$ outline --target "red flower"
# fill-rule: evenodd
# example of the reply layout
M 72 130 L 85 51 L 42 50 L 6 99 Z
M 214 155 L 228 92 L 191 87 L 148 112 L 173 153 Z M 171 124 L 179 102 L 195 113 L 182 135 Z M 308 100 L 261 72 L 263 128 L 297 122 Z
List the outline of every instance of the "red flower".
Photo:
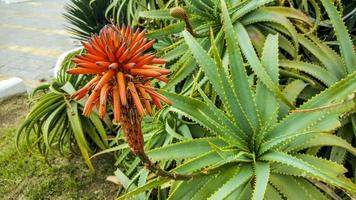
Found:
M 152 105 L 154 105 L 159 109 L 162 107 L 161 102 L 172 104 L 169 100 L 155 91 L 155 88 L 150 86 L 150 80 L 156 79 L 167 82 L 166 75 L 170 73 L 170 70 L 158 67 L 157 65 L 166 63 L 164 59 L 158 58 L 153 54 L 143 52 L 147 50 L 154 44 L 155 40 L 148 41 L 144 36 L 146 31 L 134 30 L 130 27 L 111 25 L 107 25 L 100 31 L 99 35 L 93 35 L 89 42 L 83 42 L 86 53 L 77 56 L 73 60 L 78 67 L 70 69 L 67 72 L 71 74 L 96 74 L 96 76 L 72 96 L 77 100 L 83 98 L 86 94 L 91 93 L 85 105 L 83 112 L 84 116 L 89 116 L 95 105 L 98 107 L 98 112 L 101 119 L 105 116 L 107 109 L 107 105 L 111 103 L 114 113 L 114 122 L 119 123 L 124 118 L 131 117 L 123 115 L 129 115 L 128 111 L 135 107 L 134 112 L 138 113 L 138 117 L 142 118 L 145 114 L 145 110 L 149 115 L 152 111 Z

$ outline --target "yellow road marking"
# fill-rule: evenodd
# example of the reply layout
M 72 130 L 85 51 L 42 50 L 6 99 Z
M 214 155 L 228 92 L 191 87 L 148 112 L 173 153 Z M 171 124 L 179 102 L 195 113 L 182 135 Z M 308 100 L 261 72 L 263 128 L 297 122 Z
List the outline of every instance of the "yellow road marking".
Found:
M 70 36 L 71 34 L 64 30 L 58 29 L 53 29 L 37 28 L 26 26 L 12 24 L 8 24 L 2 23 L 1 25 L 0 23 L 0 27 L 5 28 L 10 28 L 22 30 L 29 31 L 39 32 L 49 34 L 57 34 L 61 35 Z
M 51 20 L 63 20 L 63 18 L 58 16 L 52 16 L 43 14 L 35 13 L 16 12 L 15 12 L 8 10 L 2 10 L 2 14 L 7 16 L 11 15 L 9 16 L 18 16 L 23 18 L 24 17 L 42 18 L 43 18 Z
M 33 55 L 49 57 L 52 57 L 56 58 L 58 57 L 63 53 L 61 52 L 49 49 L 43 48 L 38 48 L 26 46 L 14 45 L 4 45 L 0 44 L 0 49 L 2 49 L 14 51 L 25 53 Z

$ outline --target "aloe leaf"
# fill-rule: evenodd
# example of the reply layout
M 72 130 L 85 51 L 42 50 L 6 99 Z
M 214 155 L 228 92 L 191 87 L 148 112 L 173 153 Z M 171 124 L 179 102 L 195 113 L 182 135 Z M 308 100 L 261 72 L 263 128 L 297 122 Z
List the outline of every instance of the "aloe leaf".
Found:
M 338 56 L 330 56 L 330 54 L 326 51 L 327 47 L 323 48 L 320 48 L 324 46 L 321 44 L 317 44 L 309 40 L 306 36 L 302 35 L 298 35 L 298 39 L 299 43 L 303 46 L 317 58 L 324 66 L 327 70 L 339 79 L 343 77 L 344 77 L 343 67 L 343 63 L 339 61 Z
M 173 49 L 169 51 L 165 51 L 165 52 L 162 58 L 163 58 L 168 62 L 180 57 L 186 53 L 187 53 L 188 49 L 188 46 L 182 41 L 184 40 L 181 40 L 171 45 L 170 47 L 174 48 Z
M 233 175 L 220 187 L 218 189 L 215 193 L 208 198 L 210 200 L 215 200 L 222 199 L 226 197 L 232 193 L 238 188 L 249 180 L 252 176 L 252 170 L 248 165 L 244 165 Z
M 187 31 L 183 31 L 183 35 L 186 41 L 195 58 L 212 84 L 215 90 L 223 101 L 225 106 L 229 107 L 229 112 L 233 115 L 235 119 L 240 119 L 240 123 L 238 125 L 245 133 L 252 132 L 252 128 L 249 121 L 245 116 L 246 116 L 245 112 L 243 111 L 239 102 L 235 100 L 236 98 L 230 84 L 226 79 L 226 74 L 223 69 L 221 65 L 217 65 L 207 53 L 192 36 Z
M 85 138 L 84 133 L 82 128 L 82 124 L 79 115 L 77 105 L 77 103 L 72 101 L 70 104 L 70 108 L 67 108 L 67 115 L 69 119 L 72 130 L 78 146 L 85 161 L 91 171 L 93 172 L 95 171 L 93 166 L 91 162 L 89 157 L 89 153 L 90 149 Z
M 58 138 L 58 134 L 59 134 L 66 131 L 67 130 L 64 130 L 65 123 L 66 117 L 66 113 L 63 111 L 59 117 L 59 119 L 54 126 L 54 127 L 51 132 L 51 134 L 49 138 L 49 144 L 52 145 L 55 140 L 54 139 Z M 44 135 L 43 138 L 45 141 Z
M 243 184 L 238 187 L 233 191 L 225 198 L 223 199 L 226 200 L 234 200 L 239 199 L 240 196 L 249 183 L 251 182 L 247 182 Z
M 198 139 L 185 141 L 169 145 L 159 148 L 154 149 L 147 152 L 148 156 L 154 161 L 160 160 L 179 159 L 183 159 L 193 157 L 212 150 L 211 144 L 209 143 L 212 143 L 219 146 L 219 147 L 223 147 L 227 144 L 220 139 L 216 138 L 205 138 L 203 139 Z
M 266 162 L 256 162 L 254 166 L 255 176 L 255 183 L 252 199 L 257 200 L 263 200 L 265 195 L 266 190 L 270 174 L 270 168 L 268 163 Z
M 65 104 L 63 101 L 63 104 L 59 105 L 57 109 L 52 112 L 46 120 L 42 128 L 43 132 L 43 139 L 48 149 L 51 149 L 51 147 L 49 139 L 49 135 L 51 132 L 53 128 L 53 124 L 55 123 L 59 123 L 57 122 L 61 119 L 57 119 L 62 116 L 61 114 L 64 108 L 65 108 Z
M 117 181 L 118 179 L 120 183 L 127 191 L 129 188 L 130 182 L 131 182 L 129 178 L 119 169 L 117 169 L 114 173 L 117 178 Z
M 179 83 L 183 80 L 187 78 L 187 76 L 188 76 L 193 73 L 196 68 L 197 65 L 195 61 L 192 57 L 188 57 L 188 59 L 185 59 L 183 55 L 182 57 L 185 61 L 182 65 L 178 65 L 181 67 L 176 71 L 175 71 L 170 80 L 170 81 L 162 88 L 166 90 L 171 88 Z
M 162 91 L 161 93 L 171 100 L 175 108 L 179 108 L 178 112 L 184 112 L 187 116 L 210 130 L 214 133 L 224 138 L 228 143 L 236 145 L 236 147 L 243 149 L 247 149 L 245 140 L 241 140 L 245 135 L 226 117 L 222 111 L 214 107 L 210 107 L 202 102 L 191 98 L 180 95 L 175 94 Z
M 299 95 L 307 85 L 304 81 L 298 80 L 294 80 L 286 85 L 284 89 L 282 91 L 283 95 L 291 102 L 294 104 L 296 101 Z M 280 104 L 280 114 L 281 118 L 288 114 L 289 108 L 286 106 L 282 104 L 281 106 Z
M 115 152 L 120 150 L 129 148 L 128 144 L 123 144 L 116 146 L 109 148 L 108 148 L 97 153 L 91 156 L 91 158 L 97 157 L 97 156 L 112 152 Z
M 50 93 L 50 94 L 43 96 L 40 101 L 36 102 L 35 106 L 31 109 L 30 113 L 25 117 L 31 119 L 32 118 L 37 117 L 45 110 L 50 108 L 48 107 L 52 107 L 55 104 L 62 103 L 63 97 L 62 95 L 54 94 L 55 93 Z
M 118 197 L 117 200 L 124 200 L 139 194 L 153 188 L 164 184 L 165 183 L 169 182 L 169 179 L 166 179 L 162 178 L 160 179 L 155 179 L 151 181 L 150 181 L 145 184 L 130 191 L 125 194 Z
M 95 144 L 101 149 L 106 149 L 106 147 L 105 145 L 99 136 L 99 135 L 96 130 L 94 126 L 90 121 L 85 118 L 86 119 L 81 119 L 81 124 L 82 122 L 84 132 L 88 135 Z
M 279 38 L 279 47 L 284 50 L 294 59 L 298 59 L 297 57 L 298 55 L 297 50 L 290 40 L 283 34 L 281 34 L 276 30 L 266 25 L 271 25 L 269 24 L 265 25 L 259 25 L 258 28 L 264 35 L 268 35 L 270 34 L 274 35 L 278 34 Z M 252 25 L 249 26 L 253 26 L 253 23 Z
M 247 183 L 244 188 L 238 196 L 239 197 L 235 199 L 239 200 L 242 200 L 251 199 L 253 191 L 252 186 L 252 185 L 251 181 Z
M 270 150 L 279 145 L 289 141 L 299 136 L 301 136 L 309 134 L 313 134 L 314 132 L 307 131 L 299 133 L 290 135 L 282 135 L 282 136 L 271 139 L 266 140 L 261 144 L 259 150 L 258 148 L 258 153 L 259 155 L 264 153 Z
M 248 116 L 248 113 L 244 109 L 243 104 L 241 104 L 236 88 L 232 87 L 233 83 L 231 79 L 228 74 L 228 70 L 223 63 L 221 59 L 215 42 L 219 40 L 221 35 L 219 31 L 219 33 L 216 40 L 211 33 L 211 49 L 213 53 L 215 61 L 217 68 L 218 77 L 218 81 L 222 86 L 222 94 L 219 94 L 220 98 L 223 100 L 224 104 L 227 108 L 226 111 L 235 118 L 233 118 L 235 125 L 242 129 L 247 134 L 253 131 L 257 126 L 257 116 L 255 121 L 251 121 Z M 209 78 L 211 84 L 213 81 L 213 87 L 215 81 L 210 75 Z M 238 119 L 239 123 L 236 123 Z M 242 93 L 244 92 L 239 91 Z
M 44 121 L 40 119 L 45 119 L 63 103 L 62 101 L 57 101 L 53 103 L 49 105 L 48 105 L 44 108 L 39 109 L 31 111 L 23 125 L 18 129 L 17 142 L 19 141 L 21 133 L 24 131 L 25 133 L 27 144 L 30 144 L 29 136 L 30 136 L 32 130 L 35 132 L 39 133 L 42 131 L 41 129 L 43 122 Z M 37 125 L 37 129 L 35 129 L 36 127 Z
M 176 132 L 176 130 L 169 125 L 168 121 L 166 121 L 165 125 L 165 129 L 167 133 L 171 135 L 173 137 L 179 140 L 185 140 L 188 138 L 183 137 L 183 136 Z
M 260 7 L 273 1 L 274 0 L 261 0 L 259 1 L 248 1 L 244 6 L 240 7 L 233 13 L 231 18 L 233 23 L 234 23 L 240 18 L 250 12 Z
M 296 70 L 304 72 L 319 80 L 328 86 L 330 86 L 339 80 L 334 74 L 315 64 L 304 62 L 297 61 L 281 60 L 280 65 L 282 67 L 292 69 L 296 69 Z
M 96 113 L 93 112 L 89 117 L 91 122 L 92 122 L 94 126 L 96 131 L 99 135 L 101 139 L 101 140 L 104 144 L 105 148 L 107 148 L 109 146 L 107 137 L 107 133 L 99 117 Z
M 271 184 L 275 187 L 288 199 L 294 200 L 305 199 L 310 199 L 310 197 L 305 192 L 302 187 L 298 184 L 297 178 L 289 176 L 287 176 L 276 174 L 271 174 L 271 179 L 270 177 Z
M 258 121 L 256 105 L 255 103 L 248 103 L 249 102 L 254 102 L 254 97 L 251 92 L 247 74 L 244 65 L 243 60 L 238 44 L 235 31 L 234 32 L 229 14 L 224 1 L 222 0 L 221 3 L 222 15 L 223 21 L 223 25 L 225 36 L 229 61 L 230 65 L 232 85 L 232 89 L 246 114 L 250 123 L 253 124 L 254 128 L 257 129 L 259 125 L 258 126 Z
M 203 176 L 196 178 L 190 181 L 189 183 L 183 182 L 180 183 L 175 190 L 171 191 L 170 195 L 168 199 L 169 200 L 174 200 L 191 199 L 200 188 L 204 186 L 205 183 L 212 179 L 217 175 L 214 174 L 210 174 L 212 175 Z
M 236 174 L 236 171 L 240 170 L 234 166 L 230 167 L 226 167 L 221 173 L 214 175 L 214 178 L 211 179 L 204 184 L 194 195 L 191 199 L 192 200 L 196 200 L 207 199 L 212 194 L 219 189 L 219 186 L 223 184 L 231 177 Z
M 346 159 L 347 151 L 346 149 L 341 147 L 336 147 L 334 146 L 331 148 L 330 155 L 329 159 L 340 164 L 342 164 L 344 163 Z M 352 128 L 350 126 L 346 125 L 347 126 L 344 126 L 338 130 L 336 135 L 345 143 L 350 147 L 350 146 L 353 147 L 348 143 L 352 142 L 353 136 L 352 132 Z M 352 153 L 355 157 L 355 152 L 353 153 Z M 352 149 L 356 150 L 355 148 Z
M 283 200 L 279 192 L 270 184 L 268 184 L 267 187 L 265 197 L 267 199 L 279 200 Z
M 305 23 L 310 26 L 312 26 L 312 22 L 310 18 L 300 10 L 294 8 L 288 7 L 271 6 L 268 6 L 260 8 L 262 10 L 271 11 L 276 14 L 284 16 L 284 17 L 293 19 Z
M 178 33 L 184 30 L 185 24 L 184 22 L 179 22 L 177 23 L 171 24 L 163 28 L 151 31 L 145 34 L 146 37 L 151 38 L 157 38 L 162 36 L 169 35 L 173 34 Z
M 285 151 L 289 152 L 290 151 L 297 151 L 312 147 L 332 146 L 344 149 L 348 151 L 353 155 L 355 156 L 356 154 L 356 149 L 349 143 L 343 139 L 334 135 L 323 133 L 312 134 L 312 138 L 309 137 L 311 136 L 305 136 L 308 138 L 304 138 L 291 142 L 285 150 Z
M 273 169 L 271 171 L 275 174 L 281 174 L 281 175 L 297 177 L 304 178 L 307 180 L 312 181 L 312 183 L 319 187 L 322 185 L 318 184 L 314 184 L 320 182 L 315 180 L 319 179 L 313 175 L 295 167 L 282 164 L 273 164 L 271 168 Z M 319 170 L 329 170 L 326 168 L 330 168 L 328 169 L 332 168 L 330 166 L 332 166 L 336 165 L 333 163 L 333 164 L 328 167 L 328 166 L 324 166 L 328 164 L 329 163 L 323 163 Z M 344 180 L 348 180 L 341 174 L 337 173 L 335 175 L 334 171 L 336 171 L 334 170 L 330 173 L 334 173 L 334 175 L 338 177 L 338 179 Z M 339 168 L 340 168 L 340 166 L 336 167 Z M 327 193 L 330 194 L 330 192 Z
M 347 172 L 347 169 L 343 168 L 345 167 L 335 162 L 321 158 L 312 155 L 304 154 L 296 154 L 295 157 L 304 161 L 313 166 L 314 166 L 322 171 L 328 171 L 328 173 L 333 174 L 336 176 L 338 176 L 342 175 Z
M 327 200 L 330 198 L 328 198 L 319 190 L 311 183 L 304 179 L 300 178 L 295 178 L 296 183 L 297 181 L 298 186 L 300 186 L 304 192 L 309 198 L 310 199 L 323 200 Z
M 259 26 L 254 25 L 250 25 L 246 27 L 246 29 L 253 45 L 255 47 L 256 51 L 259 56 L 262 55 L 263 47 L 264 44 L 266 39 L 265 34 L 257 27 Z
M 227 163 L 236 162 L 251 162 L 251 159 L 246 157 L 244 154 L 235 150 L 225 150 L 221 152 L 218 153 L 217 151 L 213 150 L 196 157 L 189 160 L 185 162 L 173 170 L 179 173 L 183 173 L 185 174 L 194 172 L 203 169 L 203 168 L 208 169 L 217 168 L 214 166 L 220 166 Z
M 351 108 L 342 108 L 337 111 L 333 111 L 334 116 L 325 116 L 325 112 L 309 112 L 308 114 L 304 113 L 291 113 L 272 129 L 268 132 L 268 138 L 277 137 L 281 135 L 292 134 L 302 129 L 300 127 L 307 127 L 310 123 L 326 117 L 333 117 L 348 111 L 344 109 L 353 109 Z M 356 90 L 356 84 L 352 84 L 356 81 L 356 72 L 339 81 L 332 86 L 325 90 L 302 105 L 299 109 L 307 109 L 320 107 L 332 103 L 330 102 L 339 101 L 345 99 L 348 95 Z
M 338 40 L 340 44 L 340 49 L 344 59 L 348 73 L 350 73 L 356 70 L 356 55 L 354 49 L 353 44 L 350 38 L 346 27 L 340 15 L 330 0 L 321 0 L 322 3 L 332 23 L 331 23 L 334 27 L 335 32 Z
M 288 31 L 288 35 L 290 35 L 293 41 L 295 48 L 298 49 L 299 45 L 297 36 L 297 32 L 295 28 L 291 22 L 285 17 L 272 11 L 264 9 L 265 8 L 261 8 L 256 10 L 255 10 L 242 18 L 243 19 L 239 22 L 245 26 L 260 22 L 266 22 L 272 26 L 277 24 L 278 25 L 282 28 Z
M 159 10 L 142 11 L 138 13 L 139 17 L 154 19 L 166 19 L 170 20 L 175 18 L 170 15 L 170 10 L 166 9 L 161 9 Z
M 239 43 L 242 50 L 242 51 L 249 62 L 251 66 L 251 67 L 256 74 L 258 78 L 261 82 L 267 86 L 267 88 L 271 90 L 278 98 L 282 100 L 282 102 L 289 106 L 289 107 L 294 108 L 294 105 L 289 102 L 283 95 L 276 84 L 274 84 L 272 79 L 268 74 L 262 65 L 260 61 L 255 52 L 250 40 L 244 27 L 239 23 L 237 23 L 235 27 L 235 31 L 237 32 L 238 38 Z
M 258 80 L 256 91 L 256 99 L 261 120 L 263 127 L 268 121 L 273 123 L 277 121 L 277 115 L 273 115 L 279 108 L 276 98 L 272 92 L 262 83 Z M 261 61 L 266 71 L 271 77 L 273 81 L 276 85 L 279 85 L 278 68 L 278 35 L 268 35 L 268 36 L 265 42 Z M 262 134 L 257 135 L 257 139 L 256 143 L 259 144 L 262 137 Z M 272 126 L 269 123 L 268 126 Z
M 262 160 L 279 163 L 285 164 L 299 169 L 311 174 L 316 178 L 320 180 L 324 181 L 328 183 L 345 189 L 349 191 L 355 191 L 356 187 L 356 185 L 351 183 L 348 179 L 343 179 L 334 177 L 334 175 L 329 173 L 328 171 L 321 171 L 308 163 L 291 155 L 279 152 L 269 152 L 259 158 Z
M 344 76 L 348 73 L 344 62 L 342 59 L 342 55 L 341 55 L 332 48 L 324 41 L 317 37 L 317 35 L 312 34 L 308 34 L 307 37 L 309 39 L 316 44 L 319 50 L 323 52 L 331 58 L 332 58 L 331 60 L 339 64 L 338 68 L 341 69 L 342 72 Z

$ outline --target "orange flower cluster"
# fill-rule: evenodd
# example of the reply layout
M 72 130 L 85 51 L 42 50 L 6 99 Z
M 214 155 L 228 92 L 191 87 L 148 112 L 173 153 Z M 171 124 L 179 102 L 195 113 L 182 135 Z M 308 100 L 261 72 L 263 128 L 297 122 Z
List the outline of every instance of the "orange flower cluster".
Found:
M 150 80 L 155 79 L 166 82 L 169 80 L 165 77 L 170 73 L 170 70 L 158 67 L 157 65 L 166 63 L 166 61 L 151 54 L 145 52 L 154 44 L 155 40 L 148 41 L 144 36 L 146 31 L 134 30 L 130 27 L 111 25 L 107 25 L 100 31 L 99 35 L 93 35 L 89 42 L 83 42 L 86 53 L 77 56 L 73 60 L 78 67 L 70 69 L 66 73 L 75 74 L 95 74 L 97 75 L 82 88 L 72 95 L 77 100 L 82 99 L 86 94 L 91 93 L 85 105 L 83 112 L 84 116 L 89 116 L 95 106 L 97 106 L 99 115 L 102 119 L 107 111 L 107 105 L 111 103 L 114 113 L 114 122 L 119 123 L 122 117 L 124 108 L 130 106 L 135 106 L 140 117 L 144 117 L 145 111 L 151 115 L 153 104 L 159 109 L 162 107 L 161 101 L 171 105 L 171 103 L 167 98 L 156 92 L 154 88 L 150 86 Z

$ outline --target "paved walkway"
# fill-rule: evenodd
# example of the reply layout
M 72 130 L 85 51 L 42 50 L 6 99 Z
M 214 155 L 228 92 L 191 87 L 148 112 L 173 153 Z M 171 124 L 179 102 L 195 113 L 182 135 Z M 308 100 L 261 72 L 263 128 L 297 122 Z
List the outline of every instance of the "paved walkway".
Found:
M 48 80 L 52 75 L 52 71 L 58 57 L 62 53 L 75 47 L 75 42 L 64 29 L 65 20 L 62 16 L 64 4 L 69 0 L 32 0 L 28 1 L 22 0 L 0 0 L 0 77 L 9 77 L 18 76 L 30 82 L 35 82 L 42 79 Z M 5 2 L 12 2 L 19 2 L 6 4 Z

